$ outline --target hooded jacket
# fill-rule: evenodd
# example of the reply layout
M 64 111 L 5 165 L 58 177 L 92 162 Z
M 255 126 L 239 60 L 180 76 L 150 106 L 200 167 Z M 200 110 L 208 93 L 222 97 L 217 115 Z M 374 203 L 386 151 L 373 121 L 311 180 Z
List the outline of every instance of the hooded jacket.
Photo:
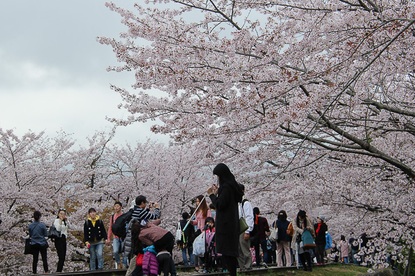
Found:
M 243 196 L 243 192 L 241 186 L 236 181 L 234 176 L 226 165 L 221 163 L 214 168 L 213 173 L 219 177 L 219 187 L 217 196 L 213 194 L 209 196 L 216 209 L 216 220 L 215 224 L 216 228 L 216 240 L 217 252 L 224 255 L 237 257 L 240 231 L 239 230 L 239 225 L 238 202 L 241 202 Z

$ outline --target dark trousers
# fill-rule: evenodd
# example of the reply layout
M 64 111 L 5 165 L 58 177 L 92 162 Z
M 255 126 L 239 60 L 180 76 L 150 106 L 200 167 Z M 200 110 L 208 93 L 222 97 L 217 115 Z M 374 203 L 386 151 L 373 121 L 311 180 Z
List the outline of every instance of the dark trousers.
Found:
M 223 266 L 228 270 L 230 275 L 232 276 L 236 276 L 237 275 L 236 270 L 237 272 L 237 266 L 238 264 L 237 257 L 233 256 L 222 255 L 221 259 L 222 261 Z
M 157 252 L 164 251 L 162 250 L 167 250 L 171 255 L 175 244 L 175 238 L 171 232 L 167 232 L 162 238 L 157 241 L 154 242 L 154 245 Z
M 175 238 L 171 232 L 167 232 L 162 238 L 157 241 L 154 242 L 154 245 L 157 252 L 160 252 L 165 250 L 169 252 L 169 257 L 171 260 L 171 264 L 170 262 L 168 266 L 165 267 L 170 267 L 170 271 L 172 275 L 176 275 L 176 270 L 173 259 L 172 258 L 172 253 L 175 243 Z
M 310 254 L 308 251 L 303 252 L 305 253 L 299 254 L 299 256 L 300 260 L 303 266 L 303 269 L 306 271 L 312 271 L 311 255 Z
M 174 262 L 169 252 L 165 251 L 157 254 L 157 260 L 159 264 L 159 274 L 166 276 L 169 276 L 169 273 L 174 276 L 176 275 L 176 271 Z
M 55 239 L 55 247 L 58 255 L 58 259 L 57 272 L 62 272 L 66 255 L 67 244 L 65 235 L 62 235 L 62 237 L 58 238 Z
M 262 240 L 262 241 L 258 243 L 254 243 L 255 252 L 256 266 L 260 266 L 263 260 L 264 263 L 270 263 L 268 253 L 267 245 L 267 241 L 266 240 Z M 261 262 L 260 248 L 261 248 L 263 255 L 263 259 Z
M 322 264 L 324 263 L 325 244 L 317 243 L 316 246 L 315 254 L 316 254 L 317 263 Z
M 32 268 L 33 274 L 37 274 L 37 266 L 39 257 L 39 253 L 41 254 L 43 265 L 44 271 L 47 272 L 49 271 L 48 267 L 47 256 L 47 246 L 42 246 L 38 244 L 34 244 L 33 246 L 32 244 L 33 252 L 33 259 Z

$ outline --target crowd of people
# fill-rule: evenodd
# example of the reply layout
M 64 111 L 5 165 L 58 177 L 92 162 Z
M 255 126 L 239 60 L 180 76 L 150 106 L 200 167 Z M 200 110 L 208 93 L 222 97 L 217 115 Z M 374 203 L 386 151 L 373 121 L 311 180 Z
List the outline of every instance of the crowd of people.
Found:
M 107 227 L 94 208 L 90 208 L 84 224 L 84 243 L 89 252 L 89 270 L 102 270 L 104 266 L 103 248 L 105 244 L 112 247 L 115 269 L 127 268 L 127 275 L 177 275 L 173 258 L 173 249 L 176 244 L 181 251 L 183 266 L 194 266 L 196 272 L 205 273 L 213 271 L 225 271 L 232 275 L 236 275 L 238 267 L 241 271 L 251 270 L 255 267 L 266 266 L 273 263 L 280 267 L 285 266 L 297 266 L 311 272 L 314 265 L 323 265 L 328 262 L 357 263 L 355 256 L 359 247 L 355 239 L 346 240 L 343 234 L 338 241 L 332 239 L 324 216 L 318 216 L 314 224 L 305 211 L 301 209 L 291 222 L 285 210 L 279 211 L 276 220 L 269 224 L 267 219 L 261 215 L 259 207 L 253 207 L 250 201 L 244 197 L 245 187 L 237 182 L 226 164 L 220 163 L 213 169 L 213 174 L 217 176 L 217 182 L 208 188 L 206 192 L 208 196 L 200 195 L 194 198 L 194 206 L 187 212 L 183 212 L 179 225 L 179 237 L 175 236 L 169 231 L 160 226 L 160 207 L 158 203 L 149 203 L 144 195 L 137 196 L 133 207 L 129 212 L 130 216 L 125 225 L 125 235 L 118 236 L 113 231 L 113 225 L 124 215 L 121 202 L 114 202 L 114 211 Z M 49 235 L 45 224 L 40 221 L 41 215 L 40 211 L 34 211 L 34 221 L 28 228 L 33 257 L 33 273 L 37 274 L 37 266 L 40 254 L 42 258 L 44 271 L 48 273 L 47 251 L 48 245 L 47 239 Z M 62 272 L 66 256 L 66 241 L 70 225 L 67 219 L 66 209 L 61 208 L 52 226 L 60 233 L 53 238 L 58 257 L 57 272 Z M 241 218 L 247 226 L 240 232 Z

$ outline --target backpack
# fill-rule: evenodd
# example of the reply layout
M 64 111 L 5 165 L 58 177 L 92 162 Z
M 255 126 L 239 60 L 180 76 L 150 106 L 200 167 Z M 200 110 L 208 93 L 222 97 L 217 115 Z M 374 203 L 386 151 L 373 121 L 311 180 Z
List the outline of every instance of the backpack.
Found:
M 130 209 L 129 211 L 123 214 L 116 219 L 113 223 L 111 228 L 114 235 L 119 237 L 122 239 L 124 239 L 125 238 L 127 233 L 126 232 L 127 225 L 128 223 L 131 219 L 133 211 L 133 209 Z

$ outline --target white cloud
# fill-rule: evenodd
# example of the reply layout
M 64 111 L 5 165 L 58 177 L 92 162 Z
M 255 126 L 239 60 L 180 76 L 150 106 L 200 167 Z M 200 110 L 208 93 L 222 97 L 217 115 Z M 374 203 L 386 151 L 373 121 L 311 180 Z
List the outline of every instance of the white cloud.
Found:
M 0 1 L 0 10 L 5 11 L 0 18 L 0 33 L 2 40 L 0 47 L 0 129 L 13 129 L 20 135 L 30 130 L 37 132 L 45 131 L 49 137 L 62 130 L 68 133 L 73 133 L 73 137 L 80 142 L 97 131 L 111 131 L 112 125 L 104 118 L 109 117 L 126 118 L 129 114 L 116 108 L 122 99 L 109 88 L 111 83 L 128 89 L 134 81 L 133 74 L 108 73 L 105 68 L 116 63 L 116 59 L 110 47 L 99 44 L 96 40 L 96 36 L 117 36 L 124 28 L 120 21 L 119 15 L 108 10 L 104 5 L 106 1 L 93 1 L 75 0 L 68 2 L 49 0 L 38 2 L 30 0 L 12 1 Z M 166 137 L 149 133 L 150 123 L 141 125 L 137 124 L 118 130 L 114 141 L 127 142 L 143 141 L 149 137 L 166 141 Z M 116 0 L 119 4 L 123 5 L 123 1 Z M 21 9 L 23 4 L 26 9 Z

